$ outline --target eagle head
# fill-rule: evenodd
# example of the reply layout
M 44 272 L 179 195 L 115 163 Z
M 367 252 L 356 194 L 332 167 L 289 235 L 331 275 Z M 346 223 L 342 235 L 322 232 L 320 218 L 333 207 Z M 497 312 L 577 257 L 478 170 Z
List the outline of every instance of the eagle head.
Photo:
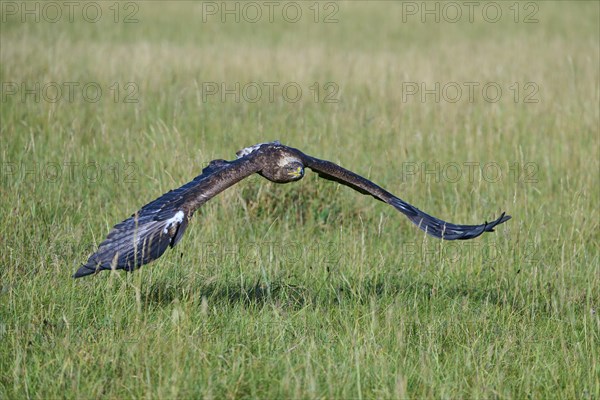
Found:
M 293 161 L 283 166 L 282 169 L 285 174 L 290 177 L 291 181 L 295 181 L 300 179 L 303 177 L 304 173 L 304 166 L 301 162 L 297 161 Z
M 304 166 L 300 159 L 289 155 L 281 155 L 268 160 L 259 174 L 271 181 L 277 183 L 287 183 L 296 181 L 302 179 L 304 175 Z

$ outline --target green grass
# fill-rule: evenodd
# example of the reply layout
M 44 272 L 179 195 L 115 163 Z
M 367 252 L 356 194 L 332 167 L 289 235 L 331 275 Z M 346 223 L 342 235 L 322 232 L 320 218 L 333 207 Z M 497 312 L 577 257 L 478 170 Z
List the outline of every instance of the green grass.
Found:
M 1 189 L 0 202 L 0 398 L 600 398 L 599 131 L 599 3 L 539 3 L 538 24 L 515 23 L 506 3 L 501 3 L 506 17 L 496 24 L 484 22 L 479 13 L 472 23 L 421 23 L 418 16 L 404 22 L 400 4 L 340 3 L 335 24 L 314 23 L 306 2 L 301 22 L 220 23 L 214 18 L 203 24 L 201 5 L 188 2 L 171 5 L 140 2 L 137 24 L 114 23 L 106 2 L 102 21 L 91 25 L 76 15 L 75 21 L 24 23 L 10 15 L 1 24 L 0 76 L 2 83 L 97 82 L 104 94 L 96 104 L 82 100 L 51 102 L 2 93 L 0 133 Z M 293 185 L 274 185 L 259 177 L 249 178 L 206 204 L 194 218 L 181 244 L 135 274 L 109 273 L 75 281 L 70 277 L 115 224 L 160 194 L 190 180 L 213 158 L 231 159 L 238 148 L 273 139 L 351 168 L 429 213 L 457 223 L 477 223 L 506 211 L 514 218 L 491 233 L 470 242 L 443 242 L 428 238 L 391 207 L 310 174 Z M 402 83 L 497 82 L 505 92 L 496 104 L 482 100 L 452 102 L 402 98 Z M 255 103 L 202 97 L 202 83 L 296 82 L 304 91 L 298 103 L 286 102 L 279 93 L 271 103 L 266 95 Z M 503 176 L 487 180 L 479 169 L 454 181 L 425 174 L 425 169 L 458 164 L 465 174 L 469 161 L 484 166 L 496 163 Z M 313 102 L 312 83 L 337 83 L 336 103 Z M 537 84 L 536 103 L 523 103 L 527 81 Z M 137 84 L 136 103 L 123 103 L 127 82 Z M 521 89 L 516 103 L 509 87 L 517 81 Z M 409 164 L 420 168 L 416 176 L 405 175 Z M 108 87 L 120 84 L 119 103 Z

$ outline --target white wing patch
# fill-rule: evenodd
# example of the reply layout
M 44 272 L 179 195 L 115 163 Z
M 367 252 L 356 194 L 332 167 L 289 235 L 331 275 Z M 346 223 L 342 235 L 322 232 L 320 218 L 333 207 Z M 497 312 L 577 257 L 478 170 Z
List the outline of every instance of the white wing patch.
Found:
M 171 227 L 175 224 L 180 224 L 183 220 L 184 216 L 184 212 L 182 211 L 178 211 L 173 217 L 165 221 L 165 226 L 163 230 L 163 233 L 167 234 L 170 227 Z
M 263 145 L 268 144 L 281 145 L 280 141 L 278 140 L 271 142 L 259 143 L 249 147 L 242 149 L 236 153 L 236 155 L 238 159 L 248 155 L 257 150 Z

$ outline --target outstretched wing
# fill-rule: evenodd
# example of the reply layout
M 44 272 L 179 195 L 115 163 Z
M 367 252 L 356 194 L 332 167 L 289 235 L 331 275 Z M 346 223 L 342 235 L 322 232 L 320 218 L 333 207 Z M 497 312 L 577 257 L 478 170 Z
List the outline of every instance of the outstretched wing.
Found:
M 364 194 L 370 195 L 379 200 L 391 205 L 404 214 L 421 229 L 432 236 L 449 240 L 462 240 L 474 238 L 485 232 L 493 232 L 496 226 L 512 218 L 503 212 L 499 218 L 491 222 L 478 225 L 459 225 L 443 221 L 426 213 L 397 197 L 370 181 L 329 161 L 319 159 L 303 154 L 303 162 L 305 166 L 318 173 L 320 177 L 337 182 L 350 187 Z
M 72 277 L 77 278 L 95 273 L 107 269 L 125 269 L 130 271 L 160 257 L 169 246 L 174 247 L 181 239 L 194 212 L 202 205 L 216 195 L 239 181 L 260 170 L 256 155 L 251 154 L 234 161 L 214 160 L 193 180 L 177 189 L 172 190 L 144 206 L 129 218 L 118 224 L 113 228 L 94 254 L 90 256 L 86 264 L 82 265 Z

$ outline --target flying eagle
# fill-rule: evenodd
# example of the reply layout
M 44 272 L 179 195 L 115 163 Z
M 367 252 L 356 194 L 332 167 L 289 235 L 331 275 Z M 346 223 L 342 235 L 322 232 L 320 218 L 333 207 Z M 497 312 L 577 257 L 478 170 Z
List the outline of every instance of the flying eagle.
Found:
M 315 158 L 275 141 L 267 143 L 262 143 L 237 151 L 237 160 L 229 161 L 220 159 L 211 161 L 201 174 L 188 183 L 177 189 L 172 190 L 144 206 L 137 212 L 113 228 L 94 254 L 88 260 L 72 277 L 77 278 L 96 273 L 102 270 L 121 269 L 131 271 L 160 257 L 169 246 L 173 247 L 181 240 L 191 218 L 196 210 L 219 193 L 247 177 L 255 173 L 275 183 L 288 183 L 302 179 L 306 168 L 310 168 L 322 178 L 334 181 L 350 187 L 363 194 L 369 195 L 394 207 L 408 217 L 412 222 L 429 235 L 447 240 L 462 240 L 475 238 L 485 232 L 492 232 L 496 226 L 512 218 L 504 213 L 496 220 L 478 225 L 458 225 L 443 221 L 423 212 L 368 180 L 331 162 Z

